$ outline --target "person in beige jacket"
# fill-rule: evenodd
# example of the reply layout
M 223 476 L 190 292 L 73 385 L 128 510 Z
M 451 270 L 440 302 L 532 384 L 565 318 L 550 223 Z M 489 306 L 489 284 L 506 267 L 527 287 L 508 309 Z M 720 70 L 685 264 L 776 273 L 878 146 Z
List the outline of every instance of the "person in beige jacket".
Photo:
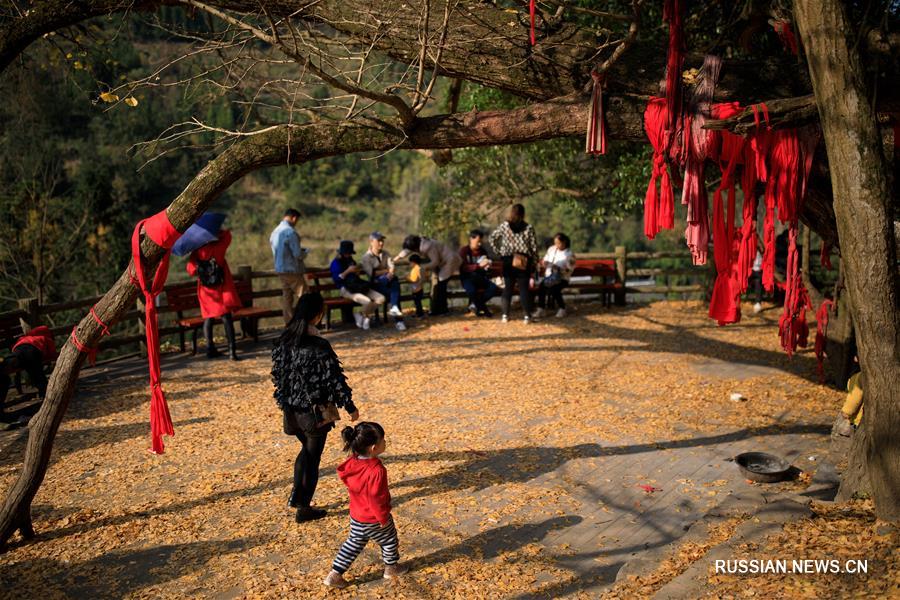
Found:
M 404 239 L 402 251 L 395 257 L 394 261 L 402 260 L 413 254 L 428 260 L 428 267 L 431 271 L 433 280 L 430 315 L 435 316 L 449 313 L 447 297 L 447 286 L 450 278 L 458 273 L 462 261 L 457 251 L 452 247 L 430 238 L 414 235 L 409 235 Z

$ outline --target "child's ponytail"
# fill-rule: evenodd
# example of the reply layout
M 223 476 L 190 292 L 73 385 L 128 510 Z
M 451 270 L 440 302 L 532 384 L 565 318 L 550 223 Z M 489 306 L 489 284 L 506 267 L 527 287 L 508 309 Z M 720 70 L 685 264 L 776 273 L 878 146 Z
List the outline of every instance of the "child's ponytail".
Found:
M 354 427 L 347 426 L 342 429 L 341 433 L 341 437 L 344 443 L 343 450 L 345 453 L 350 449 L 353 443 L 355 436 L 355 431 Z
M 354 427 L 348 426 L 343 428 L 341 435 L 344 444 L 343 451 L 352 451 L 355 455 L 366 455 L 367 450 L 378 443 L 384 437 L 385 433 L 383 428 L 380 424 L 373 422 L 360 422 Z

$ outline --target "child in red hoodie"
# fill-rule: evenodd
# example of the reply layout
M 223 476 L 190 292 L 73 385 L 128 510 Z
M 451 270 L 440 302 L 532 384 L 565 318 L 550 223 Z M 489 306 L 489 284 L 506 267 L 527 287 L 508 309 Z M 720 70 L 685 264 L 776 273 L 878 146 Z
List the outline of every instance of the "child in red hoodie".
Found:
M 385 451 L 386 446 L 384 430 L 377 422 L 361 422 L 354 427 L 345 427 L 341 433 L 345 451 L 351 451 L 350 457 L 338 467 L 337 472 L 348 489 L 350 498 L 350 535 L 341 547 L 324 582 L 329 587 L 343 588 L 350 585 L 342 576 L 364 548 L 369 540 L 374 540 L 380 545 L 385 566 L 384 578 L 398 577 L 408 571 L 408 567 L 399 565 L 399 545 L 397 533 L 391 514 L 391 497 L 388 489 L 387 472 L 383 464 L 377 457 Z

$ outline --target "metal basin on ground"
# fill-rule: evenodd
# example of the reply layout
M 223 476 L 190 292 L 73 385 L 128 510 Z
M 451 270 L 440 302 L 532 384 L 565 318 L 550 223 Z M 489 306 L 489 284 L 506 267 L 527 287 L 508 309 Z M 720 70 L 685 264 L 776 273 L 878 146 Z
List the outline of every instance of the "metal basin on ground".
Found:
M 789 477 L 791 469 L 791 464 L 779 457 L 771 454 L 760 452 L 747 452 L 736 456 L 735 461 L 739 468 L 746 478 L 756 482 L 767 483 L 779 482 Z

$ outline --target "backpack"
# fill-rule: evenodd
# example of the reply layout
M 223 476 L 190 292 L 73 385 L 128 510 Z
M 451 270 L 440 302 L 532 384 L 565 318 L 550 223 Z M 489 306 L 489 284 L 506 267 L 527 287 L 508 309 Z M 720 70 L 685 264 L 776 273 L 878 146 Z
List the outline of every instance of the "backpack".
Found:
M 214 257 L 210 259 L 198 261 L 197 268 L 197 272 L 200 284 L 206 287 L 216 287 L 220 285 L 224 282 L 224 271 L 220 265 L 219 266 Z

